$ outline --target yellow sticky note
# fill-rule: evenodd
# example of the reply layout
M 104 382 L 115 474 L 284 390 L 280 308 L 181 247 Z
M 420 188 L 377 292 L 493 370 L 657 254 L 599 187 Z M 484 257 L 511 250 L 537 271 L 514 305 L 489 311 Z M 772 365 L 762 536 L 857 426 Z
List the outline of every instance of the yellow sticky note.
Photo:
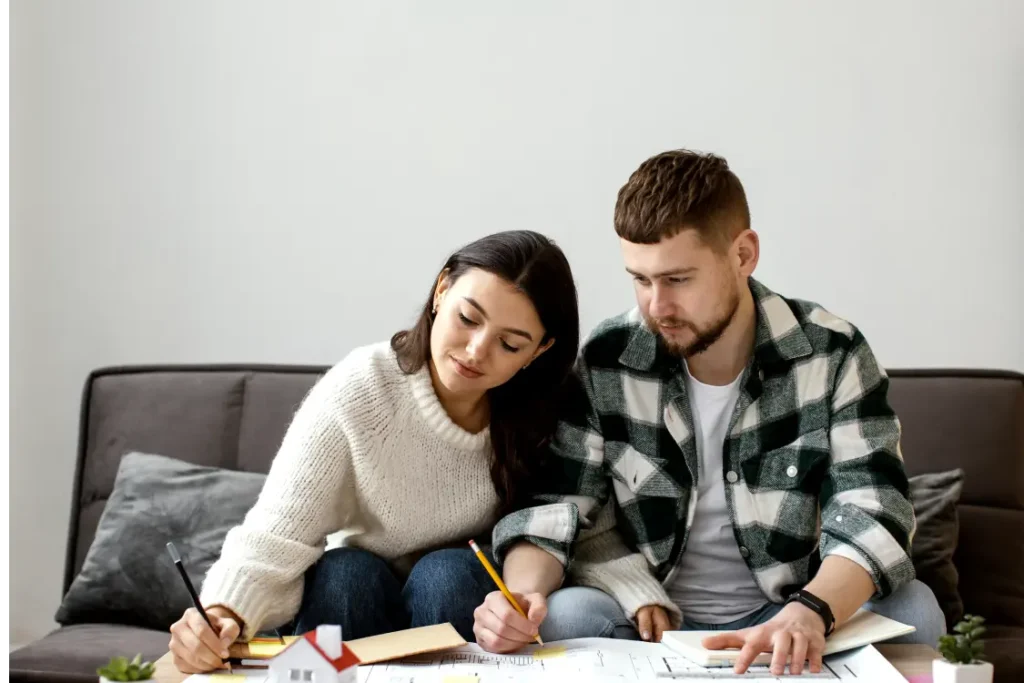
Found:
M 456 675 L 452 676 L 446 676 L 442 679 L 442 683 L 478 683 L 479 679 L 477 676 L 467 675 Z
M 268 642 L 249 641 L 248 645 L 250 657 L 273 657 L 280 653 L 288 644 L 282 644 L 280 641 Z
M 553 646 L 536 650 L 533 654 L 534 659 L 542 659 L 560 657 L 566 655 L 566 650 L 565 646 Z
M 209 675 L 212 682 L 213 681 L 226 683 L 233 682 L 238 683 L 246 680 L 246 676 L 242 674 L 228 674 L 214 673 Z

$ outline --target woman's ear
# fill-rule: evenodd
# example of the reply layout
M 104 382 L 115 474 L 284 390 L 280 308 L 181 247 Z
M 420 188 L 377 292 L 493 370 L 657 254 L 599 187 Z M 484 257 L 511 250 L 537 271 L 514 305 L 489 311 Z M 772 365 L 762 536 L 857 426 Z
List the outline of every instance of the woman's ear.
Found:
M 539 346 L 537 350 L 534 353 L 530 361 L 531 363 L 535 360 L 542 354 L 552 347 L 555 342 L 554 337 L 543 344 Z
M 435 313 L 444 294 L 450 287 L 450 280 L 449 276 L 450 270 L 446 268 L 439 274 L 435 288 L 433 300 L 433 308 Z

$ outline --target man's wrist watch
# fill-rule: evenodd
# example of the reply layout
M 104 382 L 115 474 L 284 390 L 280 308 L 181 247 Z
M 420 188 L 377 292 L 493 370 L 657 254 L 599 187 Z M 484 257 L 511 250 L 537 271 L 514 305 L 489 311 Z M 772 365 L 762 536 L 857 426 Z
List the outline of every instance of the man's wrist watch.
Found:
M 794 602 L 798 602 L 818 614 L 823 620 L 825 627 L 825 631 L 824 635 L 827 637 L 834 631 L 835 625 L 834 617 L 830 608 L 826 602 L 804 589 L 800 589 L 791 594 L 787 599 L 785 605 Z

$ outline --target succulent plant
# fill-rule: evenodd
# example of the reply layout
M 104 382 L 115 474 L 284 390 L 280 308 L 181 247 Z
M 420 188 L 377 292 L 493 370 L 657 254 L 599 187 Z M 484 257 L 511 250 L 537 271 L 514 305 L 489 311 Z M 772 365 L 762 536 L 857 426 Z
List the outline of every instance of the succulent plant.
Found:
M 962 621 L 955 625 L 954 630 L 955 634 L 949 634 L 939 637 L 938 650 L 949 663 L 971 664 L 984 661 L 984 642 L 979 638 L 986 630 L 983 624 L 985 620 L 980 616 L 965 615 Z
M 104 667 L 97 669 L 98 674 L 111 681 L 141 681 L 151 679 L 155 670 L 154 664 L 150 662 L 143 662 L 141 653 L 129 662 L 124 656 L 113 657 Z

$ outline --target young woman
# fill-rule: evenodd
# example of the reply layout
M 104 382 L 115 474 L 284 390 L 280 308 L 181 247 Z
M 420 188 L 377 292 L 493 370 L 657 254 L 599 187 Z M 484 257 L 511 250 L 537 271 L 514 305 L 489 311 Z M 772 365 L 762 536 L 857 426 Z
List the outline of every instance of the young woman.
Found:
M 293 418 L 258 500 L 241 525 L 228 532 L 220 557 L 205 577 L 201 600 L 214 628 L 193 608 L 171 627 L 170 647 L 179 670 L 191 673 L 221 668 L 232 640 L 292 621 L 292 630 L 301 634 L 325 623 L 340 624 L 345 640 L 411 627 L 450 621 L 467 640 L 473 641 L 473 611 L 495 587 L 466 543 L 471 536 L 486 537 L 496 520 L 529 497 L 527 476 L 556 427 L 555 401 L 578 351 L 579 329 L 576 288 L 564 253 L 548 239 L 532 231 L 496 233 L 463 247 L 446 261 L 414 326 L 385 342 L 354 350 L 315 385 Z M 327 536 L 340 539 L 340 546 L 324 552 Z

